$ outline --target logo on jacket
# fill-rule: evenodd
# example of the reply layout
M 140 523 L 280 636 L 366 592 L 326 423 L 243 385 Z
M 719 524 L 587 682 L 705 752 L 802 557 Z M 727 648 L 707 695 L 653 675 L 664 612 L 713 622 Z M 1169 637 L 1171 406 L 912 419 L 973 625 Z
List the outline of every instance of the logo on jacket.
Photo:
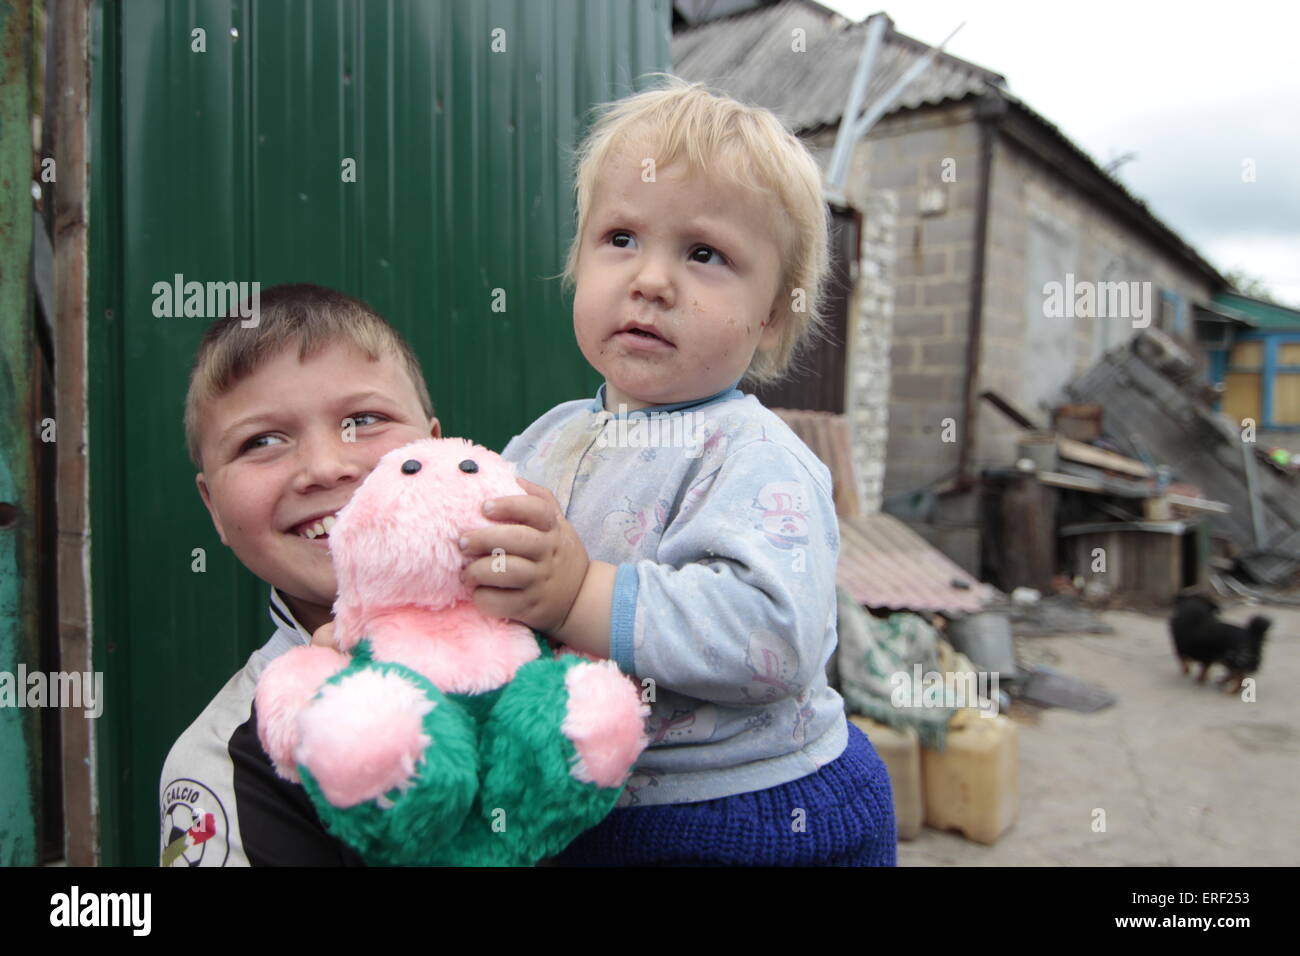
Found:
M 162 830 L 164 834 L 160 862 L 160 866 L 224 866 L 229 853 L 228 822 L 223 805 L 210 788 L 200 782 L 187 778 L 177 778 L 164 787 Z M 219 833 L 223 838 L 212 845 L 208 842 Z

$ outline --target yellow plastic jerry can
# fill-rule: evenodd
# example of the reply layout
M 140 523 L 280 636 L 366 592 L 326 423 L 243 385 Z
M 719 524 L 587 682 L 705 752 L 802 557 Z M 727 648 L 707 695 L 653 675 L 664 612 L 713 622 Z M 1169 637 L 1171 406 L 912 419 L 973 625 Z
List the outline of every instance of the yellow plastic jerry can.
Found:
M 1002 713 L 988 718 L 973 709 L 962 709 L 952 718 L 944 752 L 922 748 L 921 757 L 925 824 L 936 829 L 958 831 L 977 843 L 993 845 L 1016 820 L 1019 803 L 1018 729 L 1015 723 Z

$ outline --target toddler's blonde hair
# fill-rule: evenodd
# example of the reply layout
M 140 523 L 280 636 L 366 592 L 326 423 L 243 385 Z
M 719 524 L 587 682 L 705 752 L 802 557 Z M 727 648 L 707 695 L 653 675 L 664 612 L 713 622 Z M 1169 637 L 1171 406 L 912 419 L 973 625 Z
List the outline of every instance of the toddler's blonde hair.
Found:
M 775 349 L 756 352 L 743 381 L 752 385 L 778 381 L 788 373 L 799 350 L 824 333 L 823 294 L 829 266 L 827 205 L 823 199 L 820 170 L 809 152 L 768 109 L 748 106 L 672 75 L 655 74 L 661 85 L 599 107 L 601 113 L 576 151 L 575 187 L 578 225 L 565 262 L 564 280 L 571 285 L 575 283 L 581 245 L 599 178 L 608 161 L 626 146 L 648 146 L 657 166 L 668 166 L 682 158 L 691 172 L 717 176 L 779 206 L 778 227 L 782 235 L 781 288 L 787 305 L 776 320 L 780 336 Z

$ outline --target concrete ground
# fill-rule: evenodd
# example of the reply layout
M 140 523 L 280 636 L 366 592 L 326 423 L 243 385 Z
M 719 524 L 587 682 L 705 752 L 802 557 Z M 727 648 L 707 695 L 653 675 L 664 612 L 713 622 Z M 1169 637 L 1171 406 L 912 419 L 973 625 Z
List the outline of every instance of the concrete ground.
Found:
M 1253 703 L 1182 675 L 1173 654 L 1166 618 L 1127 611 L 1100 612 L 1116 633 L 1016 638 L 1021 665 L 1046 664 L 1111 691 L 1119 700 L 1109 708 L 1090 714 L 1015 704 L 1010 714 L 1020 727 L 1020 807 L 1017 821 L 992 848 L 971 842 L 958 834 L 923 828 L 917 839 L 899 844 L 899 866 L 1051 866 L 1055 865 L 1176 866 L 1202 865 L 1295 866 L 1300 860 L 1300 607 L 1237 604 L 1223 609 L 1222 618 L 1239 624 L 1258 612 L 1274 620 L 1265 645 Z M 1106 832 L 1093 832 L 1094 808 L 1106 810 Z

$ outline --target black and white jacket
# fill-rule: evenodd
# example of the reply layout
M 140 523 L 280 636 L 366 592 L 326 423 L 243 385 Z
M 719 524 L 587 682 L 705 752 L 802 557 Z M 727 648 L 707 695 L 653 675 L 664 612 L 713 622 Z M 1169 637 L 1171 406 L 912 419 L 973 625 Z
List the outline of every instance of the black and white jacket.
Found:
M 257 680 L 269 662 L 295 646 L 310 644 L 310 635 L 296 620 L 280 594 L 272 586 L 269 611 L 276 630 L 271 637 L 228 682 L 174 744 L 164 764 L 160 784 L 161 837 L 160 862 L 162 866 L 224 866 L 279 865 L 326 866 L 364 865 L 359 856 L 325 830 L 303 788 L 277 777 L 258 740 L 253 704 Z

